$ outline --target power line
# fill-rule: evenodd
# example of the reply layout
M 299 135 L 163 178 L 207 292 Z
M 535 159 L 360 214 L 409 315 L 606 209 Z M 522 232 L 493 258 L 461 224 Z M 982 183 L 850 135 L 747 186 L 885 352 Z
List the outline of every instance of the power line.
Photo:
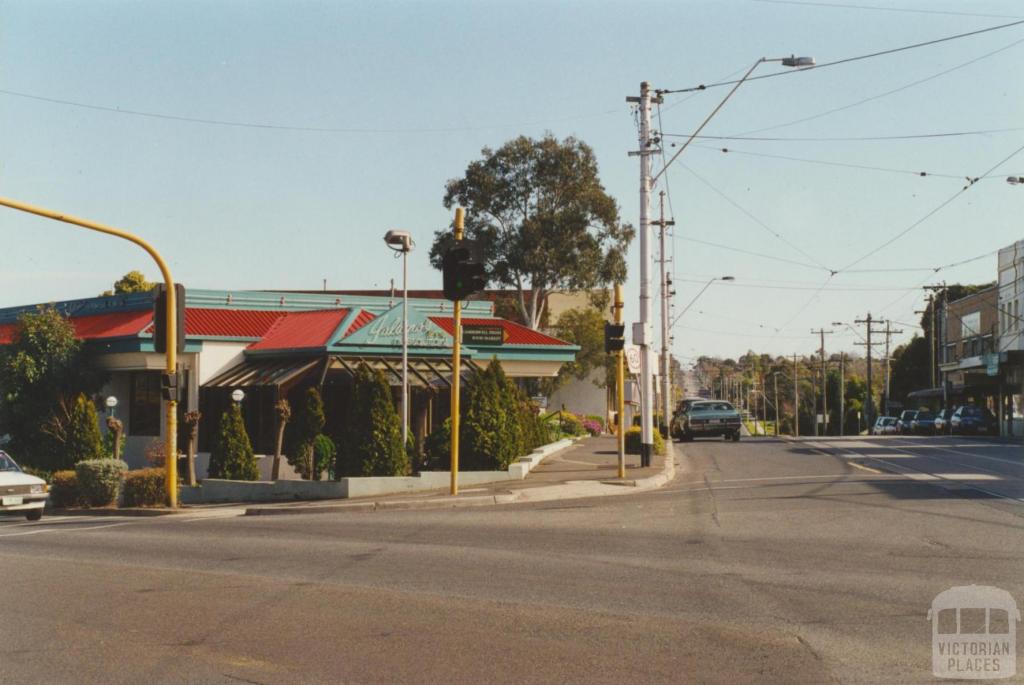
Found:
M 868 103 L 900 92 L 935 79 L 971 65 L 1012 48 L 1024 42 L 1024 37 L 1002 47 L 984 54 L 965 62 L 918 80 L 913 81 L 881 93 L 853 102 L 821 112 L 784 123 L 746 131 L 737 135 L 749 135 L 779 129 L 814 120 Z
M 79 108 L 131 116 L 226 127 L 322 133 L 371 134 L 401 134 L 448 133 L 534 126 L 601 117 L 613 114 L 621 114 L 621 109 L 608 110 L 598 113 L 547 120 L 528 122 L 474 126 L 406 128 L 319 127 L 278 124 L 216 119 L 169 114 L 143 110 L 136 110 L 104 105 L 100 105 L 4 89 L 0 89 L 0 95 L 26 99 Z
M 762 75 L 749 77 L 746 81 L 753 81 L 809 71 L 815 71 L 826 68 L 887 55 L 934 45 L 1016 26 L 1024 24 L 1024 19 L 1017 21 L 944 37 L 936 39 L 862 55 L 854 56 L 820 64 L 813 67 L 796 70 L 780 71 Z M 712 88 L 736 84 L 738 80 L 731 80 L 677 89 L 660 89 L 656 91 L 659 95 L 691 92 L 705 90 Z
M 898 140 L 907 140 L 928 139 L 988 135 L 1003 133 L 1012 133 L 1024 131 L 1024 127 L 1013 127 L 1011 128 L 914 134 L 901 134 L 882 136 L 813 137 L 775 137 L 704 135 L 693 136 L 695 139 L 712 140 L 733 140 L 757 142 L 886 142 Z M 661 137 L 689 138 L 692 134 L 683 134 L 660 132 Z
M 823 270 L 823 268 L 817 265 L 790 259 L 747 250 L 700 239 L 687 237 L 678 236 L 676 239 L 714 247 L 725 250 L 762 258 L 803 267 L 816 270 Z
M 905 235 L 950 204 L 973 186 L 977 179 L 969 179 L 967 184 L 946 200 L 931 210 L 922 217 L 903 230 L 838 271 L 843 271 L 864 261 Z M 978 178 L 987 176 L 1018 154 L 1024 150 L 1024 145 L 1022 145 L 994 165 Z
M 988 18 L 1021 18 L 1020 16 L 949 11 L 886 7 L 840 3 L 813 2 L 806 0 L 752 0 L 751 1 L 764 3 L 842 9 L 856 9 L 895 12 L 955 16 L 962 16 Z

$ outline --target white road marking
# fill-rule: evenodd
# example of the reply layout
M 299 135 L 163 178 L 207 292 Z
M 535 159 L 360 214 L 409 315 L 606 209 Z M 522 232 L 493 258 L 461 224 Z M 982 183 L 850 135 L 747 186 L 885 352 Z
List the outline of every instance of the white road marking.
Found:
M 60 532 L 76 532 L 101 529 L 119 526 L 127 525 L 131 523 L 135 523 L 135 521 L 122 521 L 124 522 L 111 523 L 95 526 L 68 528 L 39 528 L 22 532 L 5 534 L 0 534 L 0 538 L 33 535 L 45 533 Z

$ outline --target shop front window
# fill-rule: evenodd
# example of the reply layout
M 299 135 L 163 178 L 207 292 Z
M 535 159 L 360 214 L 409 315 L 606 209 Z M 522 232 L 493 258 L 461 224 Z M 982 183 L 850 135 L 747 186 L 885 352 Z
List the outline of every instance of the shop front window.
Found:
M 160 420 L 161 398 L 160 376 L 159 372 L 134 372 L 131 378 L 130 406 L 129 411 L 129 436 L 160 436 Z

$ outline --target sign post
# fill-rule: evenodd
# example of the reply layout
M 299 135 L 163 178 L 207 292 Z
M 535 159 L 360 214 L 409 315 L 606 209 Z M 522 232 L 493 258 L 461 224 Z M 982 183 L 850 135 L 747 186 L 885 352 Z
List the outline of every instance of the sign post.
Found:
M 451 385 L 451 440 L 450 463 L 450 495 L 454 496 L 458 494 L 459 439 L 460 399 L 460 367 L 461 345 L 461 300 L 454 300 L 453 324 L 453 375 Z M 457 242 L 463 239 L 464 215 L 464 208 L 456 208 L 454 224 L 454 237 Z
M 616 352 L 616 395 L 617 429 L 618 478 L 625 478 L 625 418 L 624 414 L 625 398 L 625 365 L 624 361 L 625 351 L 621 349 Z M 616 284 L 614 290 L 614 320 L 617 325 L 622 324 L 623 302 L 621 285 Z

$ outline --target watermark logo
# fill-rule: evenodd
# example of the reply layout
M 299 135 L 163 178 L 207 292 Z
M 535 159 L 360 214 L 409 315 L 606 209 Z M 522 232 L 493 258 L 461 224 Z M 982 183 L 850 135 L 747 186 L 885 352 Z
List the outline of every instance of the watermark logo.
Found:
M 942 678 L 971 679 L 997 679 L 1013 677 L 1016 672 L 1016 624 L 1022 619 L 1013 596 L 1004 590 L 988 586 L 969 585 L 953 587 L 938 594 L 934 599 L 928 614 L 932 627 L 932 659 L 933 675 Z

